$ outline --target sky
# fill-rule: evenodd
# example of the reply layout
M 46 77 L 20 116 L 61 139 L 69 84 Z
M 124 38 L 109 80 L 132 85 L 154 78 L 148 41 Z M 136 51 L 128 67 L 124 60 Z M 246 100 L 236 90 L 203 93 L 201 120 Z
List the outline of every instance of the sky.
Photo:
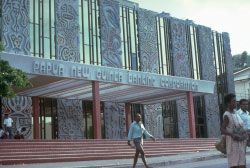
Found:
M 186 19 L 193 20 L 195 24 L 203 25 L 209 27 L 213 30 L 220 32 L 228 32 L 230 37 L 231 51 L 232 55 L 240 54 L 244 51 L 247 51 L 250 55 L 250 0 L 130 0 L 139 4 L 139 7 L 152 10 L 153 11 L 161 13 L 163 11 L 170 14 L 172 16 L 181 19 Z

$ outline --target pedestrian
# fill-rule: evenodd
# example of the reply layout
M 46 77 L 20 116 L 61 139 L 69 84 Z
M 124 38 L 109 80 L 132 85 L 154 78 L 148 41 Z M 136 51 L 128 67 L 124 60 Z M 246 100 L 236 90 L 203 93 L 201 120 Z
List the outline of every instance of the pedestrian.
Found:
M 4 139 L 5 132 L 0 124 L 0 139 Z
M 14 135 L 14 139 L 24 139 L 24 135 L 23 132 L 27 130 L 26 129 L 25 127 L 20 127 L 22 128 L 17 129 L 17 132 L 15 136 Z
M 133 165 L 133 168 L 136 166 L 139 154 L 141 154 L 141 157 L 144 164 L 146 168 L 150 168 L 149 167 L 146 162 L 145 155 L 143 147 L 143 135 L 146 135 L 144 136 L 149 137 L 155 141 L 156 139 L 150 134 L 148 132 L 145 128 L 142 122 L 141 121 L 141 116 L 138 112 L 135 117 L 135 121 L 130 125 L 130 127 L 128 135 L 128 145 L 131 146 L 130 140 L 131 141 L 132 139 L 135 146 L 136 151 L 135 153 Z
M 250 116 L 248 110 L 247 112 L 248 108 L 248 100 L 246 99 L 242 99 L 239 101 L 240 107 L 240 108 L 236 113 L 240 116 L 243 121 L 243 125 L 244 129 L 250 131 Z
M 226 110 L 223 115 L 223 121 L 221 129 L 222 134 L 226 135 L 226 147 L 228 162 L 229 167 L 232 168 L 246 168 L 246 152 L 247 134 L 243 127 L 243 122 L 239 115 L 238 114 L 237 115 L 235 110 L 236 106 L 236 99 L 234 94 L 229 94 L 224 97 L 224 101 L 226 108 Z
M 12 118 L 9 117 L 9 114 L 6 113 L 4 119 L 4 125 L 5 131 L 7 134 L 9 139 L 13 139 L 13 135 L 12 126 L 13 122 Z
M 247 147 L 248 146 L 250 146 L 250 115 L 248 111 L 247 112 L 248 108 L 248 100 L 246 99 L 242 99 L 239 101 L 240 107 L 240 108 L 236 113 L 240 116 L 243 121 L 243 128 L 247 131 L 248 135 Z

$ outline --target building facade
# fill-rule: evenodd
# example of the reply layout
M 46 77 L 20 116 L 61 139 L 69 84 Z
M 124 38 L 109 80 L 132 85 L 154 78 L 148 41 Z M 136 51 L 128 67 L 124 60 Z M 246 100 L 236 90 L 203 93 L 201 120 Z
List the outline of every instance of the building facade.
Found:
M 246 100 L 250 99 L 250 77 L 249 79 L 250 68 L 248 67 L 246 68 L 245 68 L 241 70 L 234 73 L 235 90 L 237 102 L 238 101 L 241 99 L 248 99 Z
M 76 139 L 93 138 L 122 139 L 126 138 L 129 124 L 137 112 L 142 114 L 145 127 L 155 136 L 161 138 L 216 137 L 220 134 L 219 129 L 213 129 L 220 127 L 220 117 L 223 110 L 223 97 L 226 93 L 234 92 L 231 51 L 228 33 L 219 33 L 201 25 L 196 24 L 189 20 L 182 20 L 171 16 L 167 13 L 159 13 L 140 8 L 138 4 L 124 0 L 45 0 L 41 1 L 31 0 L 3 0 L 1 4 L 1 40 L 5 47 L 5 51 L 1 55 L 2 59 L 8 60 L 11 65 L 26 72 L 33 86 L 19 91 L 17 97 L 10 99 L 3 99 L 1 103 L 1 115 L 8 112 L 14 120 L 14 128 L 26 127 L 25 138 L 58 139 Z

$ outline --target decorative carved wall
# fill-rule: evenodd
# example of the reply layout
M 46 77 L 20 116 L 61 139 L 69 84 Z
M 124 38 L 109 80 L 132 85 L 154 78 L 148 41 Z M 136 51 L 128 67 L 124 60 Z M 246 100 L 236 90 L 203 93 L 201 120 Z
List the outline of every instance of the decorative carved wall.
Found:
M 56 47 L 56 59 L 67 61 L 80 62 L 79 43 L 79 0 L 56 0 L 55 3 L 55 29 L 56 39 L 55 43 Z
M 31 139 L 32 137 L 32 101 L 30 97 L 17 96 L 15 97 L 10 99 L 6 99 L 4 98 L 2 102 L 3 102 L 3 114 L 2 118 L 3 118 L 5 113 L 8 113 L 9 115 L 13 120 L 13 131 L 14 135 L 18 132 L 16 131 L 22 128 L 25 128 L 25 130 L 26 131 L 22 132 L 26 140 L 27 139 Z
M 79 0 L 55 0 L 55 26 L 56 42 L 55 40 L 56 48 L 56 59 L 65 61 L 80 62 L 79 43 Z M 58 99 L 58 133 L 59 138 L 73 139 L 84 138 L 84 126 L 83 115 L 82 104 L 80 100 L 68 100 Z
M 58 137 L 61 139 L 83 139 L 84 137 L 85 124 L 84 123 L 83 116 L 82 101 L 80 100 L 73 100 L 59 99 L 57 100 L 58 120 Z
M 138 36 L 139 46 L 140 60 L 141 70 L 147 72 L 158 73 L 159 69 L 158 58 L 159 52 L 158 54 L 157 41 L 156 16 L 158 14 L 156 13 L 148 10 L 142 9 L 139 8 L 138 13 Z M 162 138 L 163 136 L 163 126 L 162 109 L 162 105 L 160 104 L 156 104 L 152 105 L 148 105 L 144 106 L 144 123 L 147 130 L 156 137 Z
M 2 36 L 1 34 L 4 47 L 6 52 L 22 54 L 29 55 L 30 53 L 30 40 L 29 36 L 30 32 L 29 21 L 29 10 L 30 6 L 29 4 L 29 0 L 2 0 L 2 8 L 1 12 L 2 16 Z
M 144 123 L 147 130 L 153 135 L 158 138 L 163 138 L 163 124 L 162 109 L 162 105 L 160 104 L 155 104 L 153 105 L 144 105 Z
M 176 100 L 177 110 L 177 116 L 178 126 L 179 138 L 188 138 L 190 137 L 189 124 L 188 108 L 187 104 L 187 100 L 185 99 L 178 99 L 180 100 Z
M 107 66 L 113 67 L 122 68 L 122 62 L 121 55 L 122 57 L 121 44 L 121 38 L 120 21 L 119 6 L 118 2 L 110 0 L 99 0 L 100 4 L 99 8 L 100 12 L 100 23 L 101 47 L 102 65 Z M 125 119 L 125 113 L 124 111 L 125 107 L 125 103 L 108 102 L 104 102 L 104 113 L 105 131 L 105 135 L 107 139 L 122 139 L 126 137 L 125 132 L 126 128 Z
M 106 139 L 122 139 L 128 135 L 126 135 L 126 131 L 125 124 L 126 126 L 125 119 L 125 110 L 124 105 L 125 104 L 121 103 L 105 102 L 104 113 L 104 121 L 106 121 L 105 124 L 105 133 Z M 112 128 L 115 127 L 117 128 Z
M 121 38 L 120 21 L 119 6 L 118 2 L 111 0 L 100 0 L 100 8 L 99 6 L 100 14 L 100 23 L 101 27 L 100 31 L 101 37 L 101 49 L 102 61 L 102 65 L 121 68 L 122 66 L 122 62 L 121 57 L 122 53 L 121 48 Z
M 171 47 L 172 51 L 173 63 L 174 75 L 176 76 L 187 77 L 191 77 L 190 70 L 190 66 L 189 62 L 188 53 L 187 42 L 186 25 L 185 21 L 178 19 L 174 18 L 170 18 L 170 24 L 171 34 L 170 32 L 171 38 Z M 188 114 L 187 101 L 186 99 L 176 100 L 177 107 L 178 125 L 179 132 L 179 136 L 180 138 L 184 138 L 189 137 L 189 133 Z
M 29 18 L 30 0 L 2 0 L 1 5 L 2 9 L 1 10 L 2 19 L 1 32 L 1 38 L 6 52 L 21 54 L 30 55 L 30 35 Z M 13 129 L 15 135 L 17 131 L 17 129 L 24 127 L 27 129 L 23 133 L 26 139 L 32 138 L 32 126 L 31 124 L 32 114 L 31 115 L 32 110 L 31 104 L 32 104 L 31 98 L 21 96 L 17 96 L 11 99 L 3 99 L 3 113 L 10 113 L 10 117 L 14 120 Z
M 140 60 L 141 70 L 145 72 L 147 72 L 158 73 L 159 71 L 158 65 L 159 65 L 158 55 L 157 40 L 156 18 L 157 13 L 143 9 L 139 9 L 138 12 L 138 36 L 139 46 Z
M 212 32 L 210 28 L 202 26 L 198 26 L 197 29 L 198 49 L 201 62 L 201 79 L 203 80 L 216 81 L 216 72 L 215 67 L 213 63 L 213 49 Z M 217 90 L 215 85 L 215 90 L 214 94 L 208 95 L 205 96 L 205 110 L 207 127 L 207 131 L 208 137 L 217 137 L 221 134 L 219 129 L 213 129 L 216 128 L 220 128 L 220 118 L 218 100 L 218 96 L 216 90 Z
M 222 33 L 223 45 L 223 50 L 224 48 L 223 52 L 225 59 L 226 74 L 227 78 L 228 93 L 235 93 L 234 77 L 233 72 L 232 56 L 231 54 L 230 41 L 229 34 L 227 33 Z

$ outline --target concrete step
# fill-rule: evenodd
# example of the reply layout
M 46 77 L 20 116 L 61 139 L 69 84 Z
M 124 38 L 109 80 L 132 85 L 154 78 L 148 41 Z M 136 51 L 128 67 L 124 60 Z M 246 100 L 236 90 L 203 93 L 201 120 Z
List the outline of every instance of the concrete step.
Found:
M 134 154 L 134 150 L 127 145 L 127 141 L 123 140 L 5 140 L 0 143 L 0 164 L 19 164 L 55 162 L 76 161 L 98 160 L 117 159 L 132 158 Z M 169 139 L 157 140 L 156 142 L 148 141 L 144 141 L 144 147 L 147 157 L 163 156 L 174 155 L 182 153 L 194 152 L 201 151 L 205 151 L 209 150 L 214 149 L 214 145 L 217 139 Z

